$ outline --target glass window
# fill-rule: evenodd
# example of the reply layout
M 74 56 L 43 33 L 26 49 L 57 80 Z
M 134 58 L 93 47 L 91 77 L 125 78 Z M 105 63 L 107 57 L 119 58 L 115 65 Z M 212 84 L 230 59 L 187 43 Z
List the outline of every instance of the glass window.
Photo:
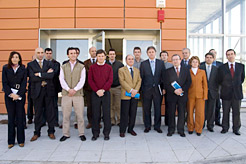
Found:
M 58 62 L 62 63 L 63 61 L 68 60 L 67 53 L 67 48 L 70 47 L 78 47 L 80 50 L 80 54 L 78 58 L 79 60 L 83 61 L 87 59 L 88 59 L 88 40 L 86 39 L 80 40 L 82 39 L 65 39 L 67 40 L 59 39 L 52 39 L 51 42 L 51 48 L 53 49 L 54 53 L 53 52 L 54 57 Z

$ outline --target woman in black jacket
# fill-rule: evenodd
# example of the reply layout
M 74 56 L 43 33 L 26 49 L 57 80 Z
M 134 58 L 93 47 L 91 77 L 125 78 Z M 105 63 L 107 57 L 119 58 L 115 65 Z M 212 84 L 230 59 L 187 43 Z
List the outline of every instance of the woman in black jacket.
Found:
M 22 63 L 22 59 L 20 53 L 14 51 L 12 52 L 11 52 L 9 57 L 8 64 L 7 64 L 3 66 L 2 75 L 2 80 L 3 90 L 5 93 L 5 103 L 8 115 L 8 148 L 12 148 L 14 146 L 15 142 L 15 138 L 16 132 L 15 127 L 17 127 L 17 141 L 20 147 L 24 147 L 25 137 L 24 126 L 23 122 L 24 117 L 23 116 L 25 111 L 24 110 L 25 101 L 26 97 L 25 93 L 26 91 L 27 77 L 27 73 L 25 67 Z

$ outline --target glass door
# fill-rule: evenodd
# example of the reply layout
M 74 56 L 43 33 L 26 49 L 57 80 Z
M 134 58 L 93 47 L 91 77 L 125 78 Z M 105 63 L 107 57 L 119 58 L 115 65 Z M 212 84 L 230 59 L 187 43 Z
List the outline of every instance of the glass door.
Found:
M 98 49 L 102 49 L 105 50 L 105 33 L 106 32 L 102 31 L 101 32 L 97 34 L 97 35 L 93 37 L 92 41 L 92 45 L 96 47 L 97 51 Z

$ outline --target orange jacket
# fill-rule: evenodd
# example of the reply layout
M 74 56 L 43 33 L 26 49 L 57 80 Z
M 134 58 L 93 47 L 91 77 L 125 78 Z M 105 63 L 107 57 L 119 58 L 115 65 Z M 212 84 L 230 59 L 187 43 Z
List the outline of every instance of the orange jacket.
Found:
M 208 90 L 206 74 L 204 70 L 199 69 L 198 68 L 197 73 L 195 76 L 192 70 L 191 68 L 190 70 L 191 78 L 192 82 L 190 87 L 188 91 L 188 98 L 201 98 L 205 100 L 207 100 L 208 96 Z

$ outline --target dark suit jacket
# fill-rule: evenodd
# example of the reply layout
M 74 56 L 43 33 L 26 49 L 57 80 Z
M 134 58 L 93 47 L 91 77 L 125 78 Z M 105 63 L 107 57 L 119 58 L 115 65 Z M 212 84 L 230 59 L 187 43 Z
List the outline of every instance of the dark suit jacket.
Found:
M 142 80 L 141 90 L 144 92 L 147 91 L 152 88 L 155 87 L 157 92 L 159 92 L 158 86 L 159 84 L 162 89 L 163 87 L 162 81 L 162 77 L 163 73 L 165 70 L 164 62 L 158 59 L 156 59 L 155 66 L 155 72 L 154 76 L 152 73 L 151 66 L 148 58 L 147 60 L 143 61 L 140 66 L 140 73 Z
M 92 91 L 92 90 L 88 82 L 88 75 L 89 69 L 92 64 L 91 59 L 88 59 L 84 61 L 84 65 L 86 70 L 86 79 L 83 89 L 87 91 Z
M 12 93 L 11 88 L 15 89 L 18 89 L 17 95 L 21 96 L 19 97 L 24 97 L 26 92 L 27 78 L 27 72 L 24 65 L 20 66 L 15 74 L 14 71 L 12 68 L 8 68 L 7 65 L 5 65 L 3 66 L 2 75 L 2 79 L 3 91 L 4 91 L 6 95 L 10 95 Z M 16 84 L 21 85 L 17 88 L 16 88 Z
M 218 75 L 218 67 L 217 67 L 213 65 L 212 66 L 210 74 L 210 77 L 208 81 L 208 88 L 212 98 L 214 99 L 218 99 L 219 97 L 219 90 Z M 207 76 L 206 67 L 205 63 L 203 63 L 200 65 L 200 69 L 205 70 Z M 208 80 L 208 77 L 207 78 Z
M 167 101 L 172 102 L 176 102 L 178 99 L 184 102 L 186 102 L 188 98 L 188 90 L 191 84 L 191 79 L 190 72 L 188 68 L 184 66 L 182 67 L 181 65 L 180 72 L 179 77 L 178 77 L 174 67 L 172 67 L 166 70 L 165 75 L 164 86 L 166 90 L 166 97 Z M 171 83 L 175 81 L 177 81 L 177 82 L 181 87 L 184 92 L 184 94 L 183 96 L 179 96 L 174 93 L 174 89 L 175 90 L 172 86 Z
M 189 65 L 189 61 L 188 63 L 188 66 L 184 64 L 184 59 L 182 59 L 181 62 L 181 67 L 185 67 L 184 66 L 190 69 L 192 67 Z
M 62 91 L 62 88 L 59 80 L 60 68 L 60 63 L 54 59 L 52 59 L 51 62 L 53 63 L 54 69 L 54 76 L 53 81 L 55 88 L 56 93 L 58 93 Z
M 35 60 L 31 62 L 28 63 L 29 74 L 31 83 L 31 89 L 32 95 L 31 93 L 31 98 L 35 99 L 38 98 L 39 95 L 41 90 L 41 85 L 42 81 L 46 81 L 47 83 L 47 92 L 48 96 L 55 96 L 55 89 L 53 81 L 54 76 L 55 72 L 49 73 L 46 72 L 51 68 L 55 71 L 53 63 L 44 59 L 42 69 L 40 67 L 37 61 Z M 34 74 L 39 72 L 41 73 L 41 77 L 35 76 Z
M 244 65 L 236 62 L 235 65 L 234 77 L 232 79 L 231 73 L 229 68 L 228 63 L 226 63 L 219 67 L 218 75 L 219 81 L 220 86 L 221 84 L 221 92 L 220 96 L 222 100 L 231 100 L 233 97 L 234 95 L 234 99 L 239 100 L 243 99 L 242 84 L 245 78 L 245 72 Z

